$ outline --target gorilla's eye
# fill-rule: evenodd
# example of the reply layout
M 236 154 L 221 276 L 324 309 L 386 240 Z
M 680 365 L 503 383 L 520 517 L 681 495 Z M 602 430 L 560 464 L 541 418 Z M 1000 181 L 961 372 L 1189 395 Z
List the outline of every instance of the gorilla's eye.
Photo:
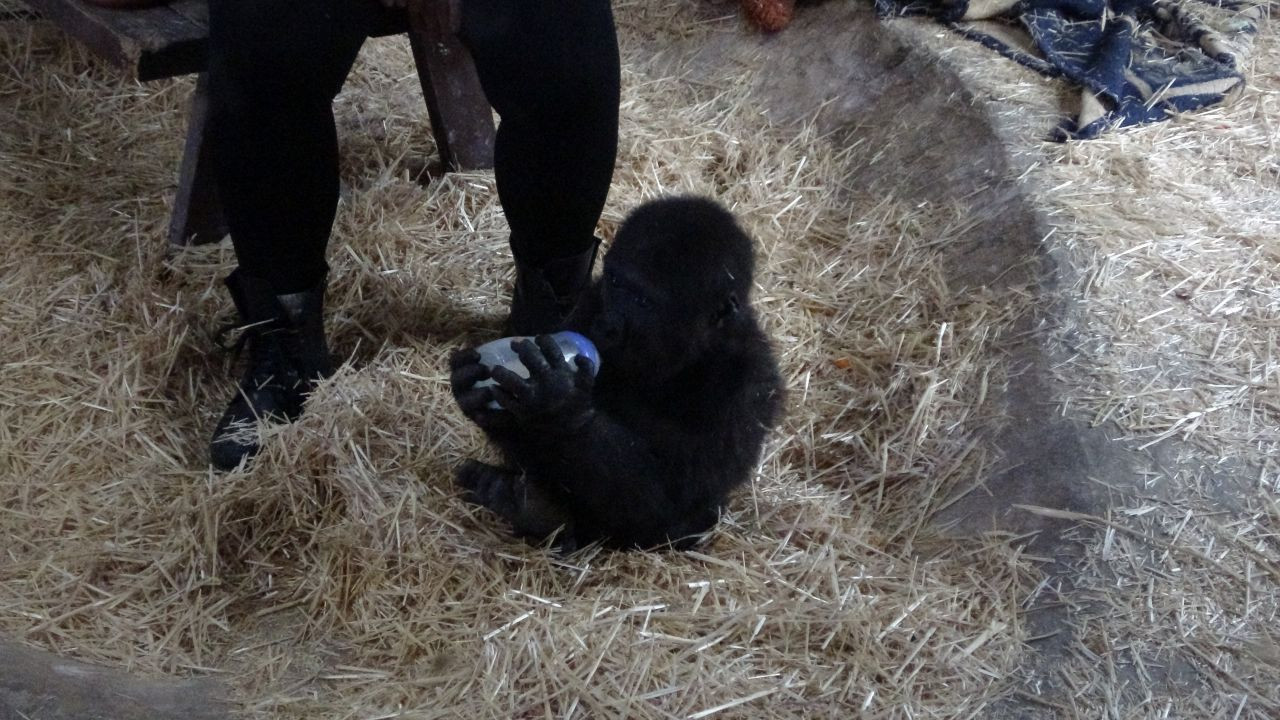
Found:
M 635 285 L 616 272 L 605 270 L 604 279 L 610 288 L 617 293 L 617 297 L 642 309 L 650 309 L 653 305 L 653 301 L 640 286 Z

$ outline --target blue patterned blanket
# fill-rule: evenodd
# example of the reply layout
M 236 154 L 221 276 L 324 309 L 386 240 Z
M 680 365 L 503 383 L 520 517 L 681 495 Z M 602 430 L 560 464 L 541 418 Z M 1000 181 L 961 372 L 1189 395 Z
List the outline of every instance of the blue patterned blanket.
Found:
M 1188 111 L 1215 104 L 1243 85 L 1242 66 L 1269 0 L 874 0 L 880 15 L 927 15 L 1027 66 L 1048 75 L 1064 77 L 1082 88 L 1078 109 L 1056 132 L 1057 139 L 1093 137 L 1110 128 L 1164 120 L 1172 112 Z

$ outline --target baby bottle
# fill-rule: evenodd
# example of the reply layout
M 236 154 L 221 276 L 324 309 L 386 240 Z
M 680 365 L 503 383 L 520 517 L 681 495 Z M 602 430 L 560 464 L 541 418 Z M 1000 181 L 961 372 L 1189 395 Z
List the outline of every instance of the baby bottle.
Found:
M 504 367 L 524 378 L 528 378 L 530 373 L 512 348 L 513 343 L 526 339 L 533 340 L 530 336 L 503 337 L 477 347 L 480 358 L 480 362 L 491 370 L 497 367 Z M 591 366 L 591 372 L 594 376 L 598 371 L 600 364 L 599 354 L 593 343 L 583 335 L 569 330 L 550 334 L 566 361 L 571 367 L 576 367 L 573 359 L 580 355 L 587 358 Z M 476 387 L 482 387 L 496 384 L 492 378 L 476 382 Z M 495 401 L 488 406 L 495 409 L 500 409 L 500 405 Z

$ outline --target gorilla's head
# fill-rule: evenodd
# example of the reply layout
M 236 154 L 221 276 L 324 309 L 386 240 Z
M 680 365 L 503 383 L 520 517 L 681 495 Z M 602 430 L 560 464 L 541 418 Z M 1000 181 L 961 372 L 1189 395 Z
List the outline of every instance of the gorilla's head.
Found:
M 748 302 L 754 267 L 752 240 L 740 229 L 732 215 L 713 202 L 701 198 L 683 197 L 654 201 L 637 208 L 623 224 L 603 262 L 604 272 L 600 288 L 600 307 L 589 332 L 602 354 L 602 366 L 635 382 L 657 384 L 714 351 L 716 343 L 729 336 L 750 313 Z

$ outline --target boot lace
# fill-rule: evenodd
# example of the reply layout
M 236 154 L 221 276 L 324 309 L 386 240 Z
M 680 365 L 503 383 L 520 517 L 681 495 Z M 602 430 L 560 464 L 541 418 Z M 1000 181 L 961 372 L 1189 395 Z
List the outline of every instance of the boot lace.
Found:
M 248 389 L 261 388 L 274 384 L 287 391 L 295 389 L 299 384 L 300 374 L 286 351 L 287 336 L 294 331 L 274 324 L 276 320 L 266 320 L 248 324 L 232 320 L 219 327 L 215 334 L 215 343 L 223 352 L 232 354 L 234 360 L 239 360 L 248 344 L 248 368 L 240 384 Z M 227 339 L 237 332 L 234 340 Z

